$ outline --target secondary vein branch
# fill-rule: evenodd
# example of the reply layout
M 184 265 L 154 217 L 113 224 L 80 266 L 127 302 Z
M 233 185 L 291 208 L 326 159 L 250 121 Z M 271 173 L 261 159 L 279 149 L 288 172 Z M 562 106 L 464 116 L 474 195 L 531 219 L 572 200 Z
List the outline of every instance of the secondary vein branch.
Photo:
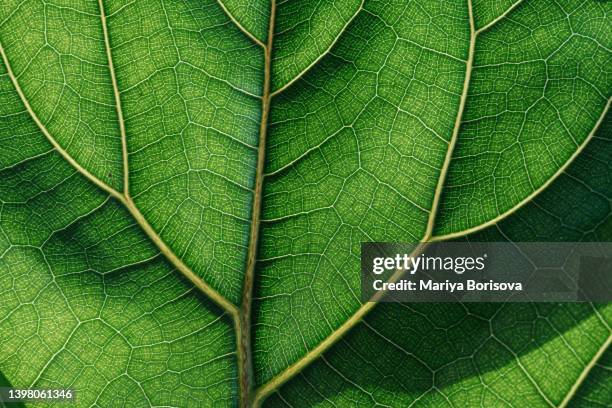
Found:
M 59 154 L 79 173 L 103 191 L 107 193 L 125 206 L 138 224 L 160 251 L 177 270 L 214 302 L 236 319 L 238 319 L 238 308 L 213 288 L 206 283 L 176 256 L 142 215 L 130 197 L 112 187 L 85 168 L 66 151 L 49 131 L 32 108 L 22 89 L 12 68 L 2 44 L 0 42 L 0 54 L 8 75 L 26 110 L 41 132 Z
M 431 212 L 429 217 L 424 239 L 424 241 L 428 241 L 432 236 L 435 223 L 438 212 L 442 193 L 458 137 L 462 122 L 463 114 L 467 99 L 472 72 L 476 41 L 476 33 L 472 5 L 472 0 L 467 0 L 470 32 L 470 39 L 468 51 L 468 56 L 466 64 L 466 71 L 460 100 L 459 107 L 448 148 L 446 154 L 440 173 L 438 183 L 434 195 Z
M 22 89 L 12 68 L 2 44 L 0 42 L 0 54 L 8 75 L 19 97 L 30 116 L 41 132 L 59 154 L 76 170 L 94 184 L 107 193 L 116 198 L 121 199 L 122 194 L 114 188 L 109 185 L 90 172 L 78 163 L 57 141 L 50 133 L 46 127 L 32 108 Z
M 364 304 L 343 324 L 303 357 L 258 389 L 256 393 L 254 405 L 258 407 L 268 396 L 318 358 L 361 321 L 377 304 L 384 293 L 378 292 L 370 301 Z M 470 42 L 468 50 L 468 58 L 466 64 L 466 70 L 459 107 L 448 148 L 441 170 L 437 186 L 432 204 L 432 208 L 424 236 L 421 243 L 413 250 L 412 257 L 424 252 L 432 235 L 434 225 L 441 194 L 454 149 L 457 140 L 468 93 L 475 50 L 476 33 L 471 0 L 468 0 L 468 9 L 470 33 Z M 389 280 L 396 281 L 403 275 L 404 270 L 397 270 Z
M 116 111 L 120 130 L 121 143 L 122 149 L 123 171 L 123 190 L 125 195 L 129 197 L 129 169 L 128 162 L 127 139 L 126 135 L 125 124 L 121 102 L 120 94 L 116 77 L 114 66 L 109 34 L 108 33 L 107 19 L 104 7 L 103 0 L 98 0 L 100 11 L 101 23 L 103 31 L 104 40 L 110 75 L 114 94 Z
M 234 24 L 250 39 L 256 44 L 265 49 L 266 45 L 260 40 L 256 37 L 240 23 L 225 5 L 222 0 L 217 0 L 219 5 Z M 269 43 L 269 38 L 268 41 Z
M 350 18 L 346 21 L 344 25 L 336 36 L 330 44 L 324 51 L 320 53 L 318 57 L 313 60 L 308 66 L 303 69 L 295 76 L 285 84 L 271 93 L 271 98 L 281 93 L 287 89 L 296 82 L 302 78 L 321 60 L 326 56 L 327 56 L 332 49 L 339 40 L 344 33 L 348 27 L 364 8 L 365 0 L 361 0 L 361 1 L 357 9 Z
M 612 333 L 602 345 L 595 354 L 589 363 L 585 367 L 576 380 L 566 395 L 563 400 L 558 406 L 558 408 L 566 408 L 571 402 L 575 396 L 580 387 L 584 382 L 592 370 L 597 364 L 601 359 L 604 354 L 608 349 L 612 343 Z

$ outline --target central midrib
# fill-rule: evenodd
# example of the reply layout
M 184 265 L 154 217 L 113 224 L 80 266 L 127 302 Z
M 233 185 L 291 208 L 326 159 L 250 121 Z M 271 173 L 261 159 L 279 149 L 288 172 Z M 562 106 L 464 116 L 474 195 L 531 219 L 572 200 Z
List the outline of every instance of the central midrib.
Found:
M 250 234 L 247 253 L 246 269 L 244 279 L 239 323 L 241 330 L 238 344 L 241 349 L 238 353 L 239 359 L 239 369 L 241 396 L 241 405 L 246 408 L 252 404 L 251 392 L 253 387 L 253 366 L 251 336 L 251 323 L 253 288 L 257 258 L 258 245 L 260 229 L 261 208 L 263 189 L 265 164 L 266 140 L 271 98 L 271 62 L 273 45 L 276 8 L 275 0 L 271 0 L 267 42 L 263 48 L 264 52 L 264 74 L 257 161 L 252 208 L 252 217 Z

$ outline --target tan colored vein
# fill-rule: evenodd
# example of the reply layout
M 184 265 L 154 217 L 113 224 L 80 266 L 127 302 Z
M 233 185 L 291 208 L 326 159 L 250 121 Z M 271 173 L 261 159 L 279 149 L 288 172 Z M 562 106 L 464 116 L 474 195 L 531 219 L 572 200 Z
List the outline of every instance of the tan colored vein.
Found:
M 157 233 L 140 211 L 130 196 L 129 183 L 129 165 L 125 124 L 121 103 L 120 94 L 114 67 L 106 17 L 104 7 L 103 0 L 98 0 L 105 47 L 111 79 L 121 137 L 123 169 L 123 193 L 117 190 L 98 178 L 82 166 L 61 146 L 44 125 L 34 111 L 19 84 L 3 48 L 0 42 L 0 53 L 14 87 L 28 112 L 41 131 L 60 155 L 80 173 L 93 183 L 123 204 L 146 235 L 173 266 L 179 272 L 206 296 L 232 316 L 234 323 L 237 342 L 237 350 L 241 383 L 241 400 L 244 407 L 248 406 L 250 400 L 248 392 L 251 387 L 250 372 L 250 343 L 249 318 L 244 323 L 238 308 L 226 298 L 205 282 L 175 254 Z M 269 92 L 264 97 L 262 124 L 262 141 L 265 145 L 265 126 L 269 109 Z M 254 41 L 259 44 L 264 45 L 251 35 L 228 13 L 231 19 Z M 261 198 L 261 179 L 258 184 L 260 192 L 255 194 L 259 199 L 255 213 L 258 217 Z M 261 168 L 258 172 L 262 175 L 265 149 L 260 149 L 260 158 Z M 254 227 L 255 235 L 253 247 L 256 248 L 258 228 Z M 270 61 L 271 51 L 271 46 L 266 51 L 266 60 Z M 267 89 L 269 90 L 269 61 L 267 67 Z M 253 225 L 258 225 L 257 219 Z
M 25 96 L 12 69 L 2 44 L 0 42 L 0 53 L 8 75 L 27 112 L 28 112 L 42 133 L 60 155 L 80 173 L 97 186 L 112 196 L 118 199 L 121 199 L 122 195 L 121 193 L 103 181 L 83 167 L 63 149 L 60 145 L 49 132 L 47 128 L 43 124 L 38 116 L 33 110 L 29 102 Z
M 250 334 L 249 325 L 244 323 L 242 316 L 236 306 L 208 285 L 171 250 L 145 219 L 130 197 L 129 180 L 129 164 L 125 126 L 121 105 L 120 95 L 113 64 L 112 55 L 104 11 L 103 0 L 98 0 L 99 2 L 105 43 L 115 98 L 117 113 L 121 132 L 124 180 L 124 203 L 136 221 L 169 261 L 196 287 L 224 309 L 230 313 L 233 319 L 236 339 L 237 354 L 239 367 L 240 389 L 240 398 L 245 408 L 249 400 L 250 379 L 248 367 L 250 367 L 250 342 L 246 343 L 247 348 L 243 347 L 245 336 L 248 340 Z M 225 8 L 223 4 L 219 2 L 233 22 L 254 41 L 258 43 L 257 39 L 250 35 L 233 17 Z
M 205 282 L 172 251 L 157 233 L 142 214 L 130 197 L 122 196 L 119 200 L 123 203 L 135 220 L 145 233 L 158 248 L 160 251 L 181 274 L 217 304 L 229 313 L 236 319 L 238 316 L 238 311 L 237 307 Z
M 245 408 L 251 404 L 251 397 L 253 372 L 252 363 L 251 329 L 252 295 L 258 247 L 264 175 L 267 129 L 271 98 L 270 90 L 271 78 L 271 64 L 276 8 L 275 0 L 271 0 L 270 20 L 268 28 L 268 39 L 264 51 L 265 59 L 263 92 L 261 109 L 262 109 L 260 125 L 257 162 L 253 200 L 251 229 L 250 233 L 242 298 L 242 304 L 240 312 L 241 334 L 239 347 L 240 381 L 242 404 Z
M 466 65 L 466 69 L 460 102 L 447 152 L 441 169 L 432 205 L 432 210 L 429 217 L 425 234 L 424 240 L 427 241 L 431 238 L 437 214 L 439 209 L 439 205 L 446 178 L 458 137 L 466 104 L 471 77 L 475 50 L 476 38 L 476 33 L 471 0 L 468 0 L 468 8 L 470 31 L 470 40 Z
M 514 3 L 505 11 L 500 15 L 476 31 L 476 35 L 488 30 L 502 20 L 520 5 L 525 0 L 519 0 Z
M 357 16 L 363 8 L 365 1 L 366 0 L 362 0 L 359 6 L 355 12 L 346 22 L 338 34 L 334 39 L 327 49 L 322 52 L 319 56 L 293 78 L 281 87 L 277 89 L 271 93 L 271 97 L 273 97 L 284 91 L 301 78 L 323 58 L 328 54 L 346 30 L 349 25 Z
M 266 48 L 266 45 L 243 26 L 227 8 L 222 0 L 216 0 L 225 13 L 236 26 L 248 37 L 255 43 L 263 48 Z
M 260 387 L 256 392 L 253 406 L 256 408 L 260 407 L 263 401 L 273 392 L 279 388 L 285 383 L 299 373 L 309 365 L 320 357 L 337 342 L 342 338 L 354 327 L 361 322 L 364 317 L 375 307 L 384 295 L 384 292 L 380 291 L 374 295 L 370 301 L 362 305 L 353 315 L 315 347 L 298 360 L 268 382 Z M 425 250 L 427 243 L 420 243 L 412 253 L 411 257 L 415 256 Z M 395 282 L 404 274 L 403 270 L 394 273 L 388 282 Z
M 123 204 L 145 233 L 174 267 L 186 278 L 214 302 L 233 316 L 235 320 L 238 319 L 238 311 L 237 307 L 206 283 L 178 258 L 149 224 L 129 196 L 123 194 L 107 184 L 94 175 L 82 166 L 65 150 L 61 146 L 44 125 L 32 108 L 21 87 L 13 71 L 2 44 L 0 42 L 0 53 L 10 79 L 14 87 L 26 109 L 42 133 L 62 157 L 80 173 L 91 182 Z
M 128 161 L 127 140 L 120 94 L 117 81 L 114 67 L 106 16 L 103 3 L 103 0 L 98 0 L 100 11 L 101 22 L 105 46 L 109 69 L 113 90 L 118 121 L 119 123 L 122 148 L 123 168 L 123 191 L 126 196 L 129 196 L 129 170 Z
M 438 236 L 433 236 L 430 241 L 442 241 L 456 238 L 475 233 L 486 228 L 497 224 L 516 212 L 521 208 L 531 201 L 545 190 L 556 180 L 562 175 L 587 146 L 589 142 L 595 135 L 601 124 L 605 118 L 612 102 L 612 97 L 608 101 L 592 130 L 575 152 L 571 156 L 548 180 L 512 208 L 494 218 L 486 222 L 471 228 L 457 232 Z
M 601 358 L 612 342 L 612 335 L 609 335 L 607 339 L 598 350 L 590 361 L 581 373 L 563 400 L 558 406 L 558 408 L 566 408 L 569 404 L 582 384 L 583 384 L 589 374 Z
M 259 407 L 265 398 L 321 356 L 354 327 L 376 306 L 385 293 L 381 291 L 376 293 L 369 302 L 364 304 L 345 322 L 308 353 L 258 389 L 255 395 L 254 406 Z M 472 6 L 472 1 L 468 0 L 468 8 L 470 31 L 470 42 L 468 52 L 468 56 L 462 92 L 460 99 L 460 104 L 448 149 L 441 171 L 433 201 L 427 228 L 422 242 L 414 249 L 411 255 L 411 259 L 418 254 L 423 253 L 428 245 L 432 233 L 441 193 L 456 141 L 458 136 L 464 109 L 466 103 L 474 57 L 476 36 Z M 389 280 L 391 282 L 397 282 L 403 275 L 405 270 L 396 270 Z

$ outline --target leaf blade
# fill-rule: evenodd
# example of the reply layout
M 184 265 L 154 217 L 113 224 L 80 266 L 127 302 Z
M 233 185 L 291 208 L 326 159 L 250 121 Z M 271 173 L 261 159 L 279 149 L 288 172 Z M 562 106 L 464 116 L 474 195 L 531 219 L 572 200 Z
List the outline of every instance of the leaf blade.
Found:
M 601 351 L 606 349 L 611 333 L 612 310 L 608 304 L 380 304 L 343 339 L 298 373 L 266 401 L 265 406 L 310 406 L 317 402 L 342 405 L 371 405 L 373 401 L 391 406 L 489 405 L 494 406 L 559 406 L 570 396 Z M 612 192 L 609 157 L 612 145 L 608 136 L 612 122 L 609 117 L 584 152 L 552 186 L 530 203 L 502 222 L 468 238 L 475 241 L 536 241 L 556 239 L 562 241 L 609 241 L 612 237 L 610 199 Z M 591 203 L 591 207 L 576 214 L 575 208 L 583 208 L 585 203 Z M 597 380 L 586 377 L 589 385 L 597 389 Z M 570 199 L 566 198 L 566 191 L 574 192 Z

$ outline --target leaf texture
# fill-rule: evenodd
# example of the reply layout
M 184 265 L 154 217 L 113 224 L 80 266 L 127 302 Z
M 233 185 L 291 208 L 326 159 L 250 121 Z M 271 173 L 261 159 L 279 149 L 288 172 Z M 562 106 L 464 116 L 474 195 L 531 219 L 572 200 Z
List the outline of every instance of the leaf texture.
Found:
M 441 1 L 365 0 L 303 1 L 247 0 L 129 0 L 68 1 L 7 0 L 0 5 L 0 371 L 9 383 L 21 387 L 70 387 L 78 389 L 78 406 L 244 406 L 261 404 L 299 406 L 409 406 L 536 406 L 604 403 L 609 394 L 606 346 L 610 340 L 610 308 L 606 305 L 380 305 L 372 311 L 359 301 L 359 245 L 364 241 L 492 240 L 612 240 L 610 122 L 605 120 L 612 92 L 611 2 L 591 0 Z
M 481 406 L 504 407 L 565 406 L 606 406 L 610 403 L 609 374 L 606 370 L 607 354 L 599 361 L 598 354 L 606 350 L 611 339 L 612 307 L 608 304 L 416 304 L 379 304 L 368 317 L 334 347 L 269 399 L 270 406 L 409 406 L 462 407 Z M 576 241 L 610 241 L 612 185 L 609 175 L 612 170 L 612 138 L 612 121 L 608 120 L 580 157 L 541 195 L 511 217 L 492 227 L 465 238 L 476 242 L 489 241 L 539 242 L 543 240 Z M 593 203 L 592 207 L 585 209 L 584 202 Z

